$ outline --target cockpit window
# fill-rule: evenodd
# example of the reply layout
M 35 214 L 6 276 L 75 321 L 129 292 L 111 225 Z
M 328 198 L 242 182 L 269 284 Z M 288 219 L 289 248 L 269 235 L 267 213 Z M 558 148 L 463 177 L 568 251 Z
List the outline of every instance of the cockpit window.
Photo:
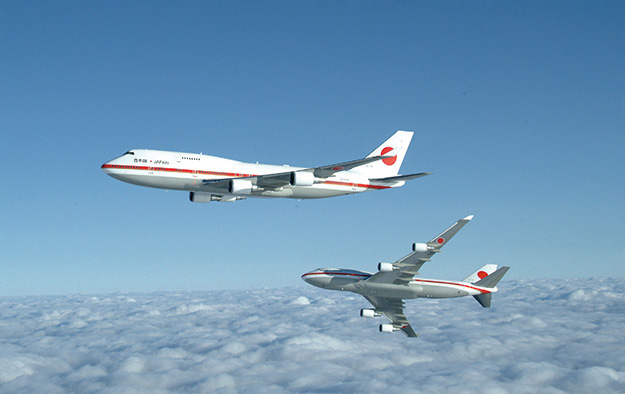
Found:
M 127 151 L 124 155 L 128 154 L 132 155 L 136 154 L 135 153 L 131 151 Z

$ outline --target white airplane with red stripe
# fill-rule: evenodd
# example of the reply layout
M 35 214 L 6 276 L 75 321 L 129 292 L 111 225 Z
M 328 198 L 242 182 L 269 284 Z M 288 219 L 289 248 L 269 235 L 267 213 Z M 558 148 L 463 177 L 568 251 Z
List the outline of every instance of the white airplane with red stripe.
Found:
M 497 284 L 510 267 L 502 267 L 497 270 L 497 265 L 489 264 L 485 265 L 461 281 L 423 279 L 415 277 L 424 263 L 429 261 L 434 254 L 438 253 L 461 228 L 474 217 L 471 215 L 459 220 L 439 235 L 426 243 L 413 243 L 413 252 L 393 263 L 378 263 L 378 272 L 374 274 L 362 271 L 331 268 L 321 268 L 302 275 L 302 279 L 308 283 L 321 288 L 332 290 L 350 291 L 361 295 L 373 305 L 373 309 L 361 309 L 360 313 L 361 317 L 375 317 L 384 315 L 390 320 L 391 324 L 382 324 L 378 327 L 381 332 L 403 331 L 409 338 L 417 336 L 403 312 L 404 306 L 403 299 L 426 298 L 453 298 L 471 295 L 484 307 L 490 307 L 492 294 L 498 291 Z
M 251 197 L 277 197 L 301 199 L 323 198 L 403 186 L 407 180 L 429 175 L 429 173 L 418 173 L 407 175 L 397 175 L 414 132 L 398 131 L 365 158 L 347 162 L 311 168 L 270 165 L 242 162 L 208 155 L 155 150 L 134 149 L 100 166 L 105 173 L 119 180 L 137 185 L 163 189 L 189 191 L 191 202 L 208 202 L 213 201 L 230 202 Z

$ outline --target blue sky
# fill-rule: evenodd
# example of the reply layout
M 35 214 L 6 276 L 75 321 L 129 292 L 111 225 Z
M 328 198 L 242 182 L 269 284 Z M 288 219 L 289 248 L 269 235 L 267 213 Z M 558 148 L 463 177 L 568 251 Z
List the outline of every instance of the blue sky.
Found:
M 0 195 L 0 295 L 250 288 L 301 285 L 300 274 L 323 265 L 373 270 L 379 261 L 393 261 L 408 252 L 411 243 L 427 240 L 461 217 L 475 213 L 475 219 L 422 272 L 424 277 L 459 279 L 486 263 L 511 265 L 510 279 L 610 276 L 620 277 L 625 274 L 624 221 L 625 141 L 625 5 L 618 2 L 159 2 L 0 2 L 0 162 L 5 170 Z M 118 182 L 102 173 L 99 165 L 133 147 L 198 152 L 260 163 L 315 166 L 363 157 L 399 128 L 416 132 L 402 168 L 403 173 L 427 171 L 435 174 L 394 190 L 313 201 L 247 199 L 233 204 L 191 204 L 185 193 L 142 188 Z

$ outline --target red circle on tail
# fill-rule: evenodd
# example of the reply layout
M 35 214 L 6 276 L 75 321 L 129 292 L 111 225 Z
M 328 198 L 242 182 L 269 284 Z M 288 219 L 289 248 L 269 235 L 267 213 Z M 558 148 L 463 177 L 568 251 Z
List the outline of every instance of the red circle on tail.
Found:
M 484 271 L 478 271 L 477 276 L 481 279 L 486 278 L 484 277 L 488 276 L 488 273 Z
M 389 166 L 393 165 L 396 161 L 397 159 L 397 155 L 394 156 L 389 158 L 383 159 L 382 160 L 385 164 Z M 381 155 L 383 156 L 387 153 L 393 150 L 394 149 L 390 147 L 386 147 L 381 151 Z

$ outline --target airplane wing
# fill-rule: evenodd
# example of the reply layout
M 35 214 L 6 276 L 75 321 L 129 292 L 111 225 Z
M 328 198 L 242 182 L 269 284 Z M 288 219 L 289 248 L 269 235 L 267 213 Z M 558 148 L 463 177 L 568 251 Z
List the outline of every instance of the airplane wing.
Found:
M 202 188 L 207 191 L 226 193 L 230 193 L 231 181 L 234 179 L 249 180 L 256 186 L 265 189 L 275 189 L 292 184 L 291 183 L 293 172 L 311 172 L 316 178 L 327 178 L 340 171 L 345 171 L 376 161 L 391 157 L 393 156 L 374 156 L 342 163 L 335 164 L 286 172 L 238 177 L 233 178 L 202 180 Z
M 370 179 L 370 181 L 385 183 L 394 183 L 394 182 L 410 180 L 422 177 L 433 174 L 431 173 L 417 173 L 415 174 L 404 175 L 390 176 L 392 177 L 378 178 Z
M 243 177 L 208 180 L 202 180 L 202 187 L 207 191 L 215 191 L 225 193 L 230 192 L 231 181 L 234 179 L 250 180 L 253 185 L 267 189 L 275 189 L 290 184 L 290 180 L 292 172 L 287 172 L 283 173 L 279 173 L 255 176 L 249 176 Z
M 416 250 L 393 263 L 393 270 L 386 272 L 381 271 L 375 274 L 367 280 L 372 282 L 408 285 L 424 263 L 431 260 L 431 257 L 436 253 L 440 252 L 440 250 L 461 228 L 473 218 L 473 214 L 464 218 L 459 220 L 436 237 L 425 244 L 414 244 L 412 249 Z
M 404 304 L 403 299 L 393 298 L 387 298 L 371 296 L 364 296 L 375 308 L 376 312 L 383 313 L 391 322 L 394 326 L 400 329 L 409 337 L 415 337 L 417 336 L 403 312 Z
M 384 159 L 394 157 L 392 156 L 381 156 L 374 156 L 347 162 L 329 165 L 318 167 L 311 169 L 315 176 L 322 178 L 326 178 L 331 176 L 337 172 L 349 170 L 372 162 Z

